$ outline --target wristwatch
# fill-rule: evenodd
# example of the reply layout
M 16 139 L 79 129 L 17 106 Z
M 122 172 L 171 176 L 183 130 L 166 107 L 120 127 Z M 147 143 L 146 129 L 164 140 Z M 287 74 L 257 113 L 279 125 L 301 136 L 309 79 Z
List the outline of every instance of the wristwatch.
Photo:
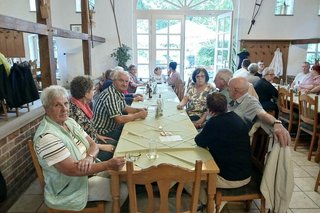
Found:
M 275 120 L 273 124 L 273 125 L 278 124 L 282 124 L 282 121 L 278 120 Z

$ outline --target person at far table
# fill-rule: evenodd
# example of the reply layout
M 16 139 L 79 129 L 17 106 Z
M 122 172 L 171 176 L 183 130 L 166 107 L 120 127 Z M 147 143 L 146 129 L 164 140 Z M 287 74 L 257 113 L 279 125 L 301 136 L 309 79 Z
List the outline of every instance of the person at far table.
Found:
M 310 63 L 308 62 L 303 62 L 302 67 L 302 72 L 299 72 L 294 79 L 294 80 L 291 84 L 291 88 L 295 89 L 298 88 L 299 88 L 300 82 L 301 84 L 304 80 L 310 76 Z
M 168 80 L 167 78 L 168 85 L 172 86 L 173 87 L 178 84 L 182 82 L 182 80 L 179 73 L 176 71 L 177 65 L 177 63 L 173 61 L 169 63 L 168 71 L 167 75 L 168 73 Z
M 106 79 L 105 82 L 104 82 L 100 92 L 101 92 L 107 88 L 111 85 L 112 85 L 112 76 L 115 71 L 124 71 L 124 69 L 120 66 L 118 66 L 111 70 L 110 69 L 106 71 L 105 76 Z M 130 93 L 126 90 L 125 92 L 124 90 L 125 100 L 128 105 L 131 105 L 133 101 L 143 101 L 144 99 L 142 94 L 138 94 Z
M 111 181 L 108 177 L 107 170 L 121 170 L 125 163 L 125 159 L 122 157 L 113 158 L 107 161 L 96 162 L 96 157 L 99 150 L 98 146 L 93 140 L 81 127 L 76 121 L 69 117 L 69 106 L 68 93 L 66 89 L 60 86 L 54 85 L 45 88 L 41 94 L 41 101 L 46 113 L 37 129 L 33 139 L 34 147 L 39 163 L 42 168 L 45 182 L 44 193 L 44 199 L 47 206 L 54 209 L 78 211 L 82 210 L 86 205 L 88 201 L 105 201 L 112 202 L 111 187 Z M 125 183 L 120 185 L 120 202 L 123 204 L 127 197 L 128 193 Z M 111 212 L 112 203 L 107 203 L 105 212 Z
M 162 68 L 160 67 L 156 67 L 154 70 L 154 74 L 153 76 L 155 80 L 157 83 L 157 84 L 161 84 L 166 82 L 165 76 L 162 74 Z
M 258 70 L 255 75 L 259 77 L 260 78 L 262 78 L 262 73 L 265 67 L 265 65 L 263 61 L 261 60 L 259 61 L 258 61 L 257 65 L 258 63 Z
M 228 85 L 229 91 L 229 95 L 232 100 L 228 106 L 229 111 L 233 111 L 244 120 L 248 127 L 249 130 L 258 119 L 263 123 L 269 126 L 270 129 L 278 140 L 281 146 L 287 146 L 291 143 L 291 138 L 289 133 L 283 126 L 281 121 L 276 119 L 275 117 L 267 113 L 262 107 L 258 99 L 248 94 L 249 83 L 246 78 L 240 77 L 236 77 L 238 78 L 233 78 L 229 81 Z
M 303 81 L 301 82 L 299 86 L 299 90 L 303 93 L 313 93 L 318 94 L 320 91 L 320 66 L 318 65 L 313 65 L 311 69 L 310 75 Z
M 70 117 L 74 119 L 94 141 L 98 144 L 99 152 L 97 156 L 100 160 L 104 161 L 109 159 L 113 157 L 113 152 L 117 143 L 118 142 L 111 138 L 104 136 L 99 135 L 96 130 L 93 126 L 92 117 L 93 119 L 93 113 L 89 105 L 93 98 L 94 90 L 94 86 L 92 81 L 90 78 L 82 76 L 77 76 L 71 81 L 70 86 L 71 97 L 70 100 Z
M 207 114 L 206 102 L 208 94 L 209 94 L 215 91 L 215 88 L 209 82 L 209 76 L 207 70 L 204 68 L 196 68 L 192 75 L 192 82 L 189 86 L 185 95 L 181 101 L 177 106 L 177 109 L 183 109 L 184 106 L 186 106 L 186 111 L 194 125 L 197 129 L 202 128 L 206 120 Z
M 260 79 L 261 78 L 256 75 L 258 70 L 258 65 L 255 63 L 251 63 L 248 68 L 249 73 L 248 77 L 248 81 L 252 84 L 254 85 L 256 82 L 260 80 Z
M 277 105 L 278 91 L 272 84 L 275 76 L 274 71 L 274 69 L 270 67 L 266 67 L 262 73 L 262 77 L 260 80 L 255 83 L 254 88 L 257 93 L 259 97 L 259 100 L 264 110 L 268 112 L 273 112 L 275 113 L 275 117 L 278 117 L 278 107 Z
M 241 77 L 248 78 L 249 75 L 248 68 L 251 63 L 252 62 L 248 59 L 244 59 L 241 64 L 241 68 L 234 72 L 233 77 Z
M 138 73 L 138 69 L 136 65 L 131 64 L 128 68 L 129 76 L 129 81 L 128 90 L 127 88 L 128 93 L 135 93 L 137 88 L 137 87 L 145 85 L 144 84 L 144 83 L 138 79 L 137 75 Z
M 227 68 L 223 68 L 218 70 L 214 80 L 215 86 L 216 84 L 216 89 L 221 93 L 225 95 L 227 99 L 227 101 L 229 104 L 232 100 L 229 95 L 228 88 L 228 83 L 233 76 L 233 74 L 231 70 Z M 250 82 L 249 84 L 248 93 L 252 96 L 257 98 L 257 99 L 259 98 L 252 84 Z
M 94 114 L 93 118 L 94 126 L 97 130 L 98 134 L 110 137 L 118 141 L 122 131 L 123 126 L 125 123 L 139 119 L 145 119 L 148 113 L 146 108 L 134 108 L 126 104 L 125 99 L 123 92 L 127 90 L 129 82 L 129 74 L 124 71 L 116 71 L 113 75 L 113 81 L 112 85 L 102 92 L 99 97 L 94 107 Z
M 195 141 L 198 146 L 208 149 L 220 169 L 220 173 L 217 177 L 217 188 L 237 188 L 245 185 L 249 183 L 251 178 L 251 164 L 250 141 L 247 125 L 245 123 L 235 112 L 227 112 L 227 99 L 223 94 L 215 92 L 207 96 L 207 104 L 208 112 L 211 116 L 200 133 L 195 137 Z M 202 190 L 200 198 L 203 205 L 206 201 L 205 196 L 205 190 Z M 206 184 L 202 184 L 202 189 L 206 186 Z

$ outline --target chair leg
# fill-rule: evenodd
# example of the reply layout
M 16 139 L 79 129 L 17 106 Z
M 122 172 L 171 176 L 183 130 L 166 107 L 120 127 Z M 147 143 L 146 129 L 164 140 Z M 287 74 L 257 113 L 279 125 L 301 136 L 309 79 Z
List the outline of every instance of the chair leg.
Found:
M 295 152 L 298 145 L 300 136 L 301 130 L 298 125 L 298 129 L 297 134 L 295 140 L 294 150 Z
M 318 188 L 320 184 L 320 169 L 318 175 L 318 176 L 316 180 L 314 191 L 316 191 L 317 193 L 318 189 Z
M 248 200 L 246 201 L 245 202 L 245 207 L 246 211 L 249 211 L 251 206 L 252 200 Z
M 260 209 L 261 207 L 261 213 L 266 213 L 266 204 L 265 199 L 263 196 L 261 199 Z
M 307 157 L 310 162 L 311 158 L 313 150 L 314 144 L 316 140 L 317 136 L 313 134 L 312 137 L 310 144 L 308 155 L 308 157 Z
M 318 145 L 315 156 L 315 162 L 319 163 L 320 161 L 320 137 L 318 137 Z
M 218 192 L 217 190 L 216 195 L 215 202 L 216 200 L 215 204 L 216 206 L 216 213 L 219 213 L 220 211 L 219 212 L 221 203 L 222 202 L 221 197 L 221 192 Z

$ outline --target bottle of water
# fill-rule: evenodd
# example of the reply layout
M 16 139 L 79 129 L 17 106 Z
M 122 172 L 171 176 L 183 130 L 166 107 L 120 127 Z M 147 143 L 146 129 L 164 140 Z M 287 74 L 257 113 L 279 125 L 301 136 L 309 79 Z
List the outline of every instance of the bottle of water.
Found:
M 283 86 L 283 79 L 281 77 L 280 82 L 280 86 Z
M 159 94 L 159 96 L 157 100 L 157 105 L 155 117 L 157 118 L 161 116 L 163 116 L 163 101 L 161 97 L 161 94 Z

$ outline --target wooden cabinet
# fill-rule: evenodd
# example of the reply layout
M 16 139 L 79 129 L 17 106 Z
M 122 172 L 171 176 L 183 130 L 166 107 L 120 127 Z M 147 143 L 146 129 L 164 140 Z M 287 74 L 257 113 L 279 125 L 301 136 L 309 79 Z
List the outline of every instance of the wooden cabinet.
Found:
M 23 36 L 23 32 L 13 31 L 15 30 L 0 29 L 0 52 L 6 56 L 7 57 L 18 57 L 23 58 L 25 57 L 25 53 Z

